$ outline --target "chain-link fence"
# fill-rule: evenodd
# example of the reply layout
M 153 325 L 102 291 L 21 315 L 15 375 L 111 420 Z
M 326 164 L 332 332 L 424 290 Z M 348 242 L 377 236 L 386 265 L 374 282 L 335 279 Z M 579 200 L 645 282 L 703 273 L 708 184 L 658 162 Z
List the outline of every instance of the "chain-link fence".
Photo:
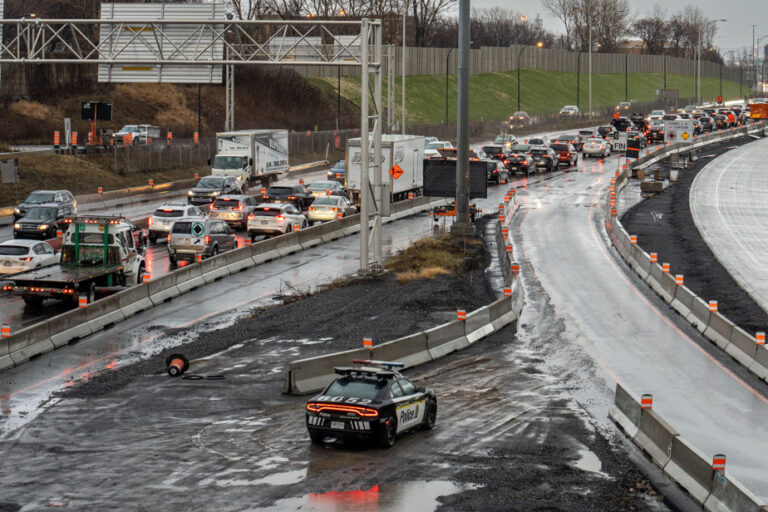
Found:
M 184 169 L 208 166 L 208 161 L 214 156 L 216 145 L 214 139 L 200 139 L 198 144 L 192 139 L 174 139 L 170 145 L 165 142 L 154 142 L 150 144 L 141 144 L 125 146 L 117 145 L 107 149 L 89 148 L 87 152 L 89 159 L 98 160 L 101 167 L 108 168 L 117 174 L 125 174 L 133 172 L 142 172 L 154 170 Z

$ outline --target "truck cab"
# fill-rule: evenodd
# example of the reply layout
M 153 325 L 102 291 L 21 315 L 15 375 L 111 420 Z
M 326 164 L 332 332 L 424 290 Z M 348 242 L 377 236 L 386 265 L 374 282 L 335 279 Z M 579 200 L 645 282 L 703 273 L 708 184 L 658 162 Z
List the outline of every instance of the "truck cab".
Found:
M 212 164 L 212 176 L 231 176 L 236 178 L 240 187 L 240 192 L 244 194 L 247 193 L 249 181 L 252 174 L 253 159 L 246 154 L 233 152 L 217 154 L 213 159 Z
M 248 187 L 258 182 L 263 186 L 268 186 L 277 179 L 280 174 L 288 170 L 288 130 L 277 130 L 261 129 L 217 133 L 217 154 L 209 163 L 212 168 L 211 174 L 215 176 L 228 177 L 235 177 L 238 181 L 241 193 L 247 193 Z

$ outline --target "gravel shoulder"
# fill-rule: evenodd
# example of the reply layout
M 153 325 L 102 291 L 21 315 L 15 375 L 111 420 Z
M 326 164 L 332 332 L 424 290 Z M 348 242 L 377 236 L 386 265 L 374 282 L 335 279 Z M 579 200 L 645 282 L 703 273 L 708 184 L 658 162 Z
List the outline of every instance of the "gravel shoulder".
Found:
M 670 262 L 672 273 L 684 275 L 686 286 L 704 300 L 718 300 L 718 308 L 721 313 L 748 332 L 764 330 L 768 327 L 768 315 L 737 283 L 717 260 L 694 224 L 689 205 L 690 190 L 697 173 L 714 158 L 724 154 L 730 149 L 753 141 L 752 137 L 744 137 L 735 140 L 709 146 L 700 155 L 699 159 L 687 169 L 680 171 L 679 180 L 656 196 L 642 201 L 629 210 L 621 219 L 628 233 L 638 236 L 638 243 L 645 251 L 659 253 L 659 262 Z M 662 168 L 662 175 L 668 174 L 668 168 Z

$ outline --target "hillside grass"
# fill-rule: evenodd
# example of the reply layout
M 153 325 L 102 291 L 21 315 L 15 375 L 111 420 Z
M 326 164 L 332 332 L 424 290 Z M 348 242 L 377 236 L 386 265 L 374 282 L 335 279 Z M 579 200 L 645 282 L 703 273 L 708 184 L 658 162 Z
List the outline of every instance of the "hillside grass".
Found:
M 567 104 L 576 104 L 576 92 L 577 74 L 526 69 L 521 71 L 521 109 L 531 113 L 555 112 Z M 470 78 L 470 119 L 478 121 L 482 119 L 498 120 L 506 118 L 517 109 L 517 71 L 510 72 L 475 75 Z M 433 124 L 443 122 L 445 117 L 446 93 L 446 76 L 428 75 L 406 77 L 406 94 L 407 120 L 409 124 Z M 611 106 L 625 100 L 625 74 L 592 74 L 593 107 Z M 640 102 L 648 102 L 656 99 L 656 89 L 663 89 L 663 74 L 659 73 L 628 74 L 626 98 Z M 667 89 L 678 89 L 678 98 L 695 97 L 693 76 L 667 74 Z M 360 106 L 360 77 L 342 77 L 341 96 Z M 456 122 L 457 85 L 457 75 L 448 75 L 448 122 Z M 712 101 L 720 92 L 720 78 L 702 78 L 701 90 L 703 101 Z M 587 111 L 589 98 L 587 73 L 580 73 L 580 108 Z M 739 97 L 740 87 L 738 82 L 722 80 L 723 96 L 726 100 Z M 315 78 L 310 81 L 325 92 L 336 92 L 336 78 Z M 398 117 L 400 113 L 401 80 L 397 77 L 395 99 Z M 387 83 L 384 78 L 382 96 L 386 106 Z M 748 87 L 744 87 L 743 93 L 749 93 Z

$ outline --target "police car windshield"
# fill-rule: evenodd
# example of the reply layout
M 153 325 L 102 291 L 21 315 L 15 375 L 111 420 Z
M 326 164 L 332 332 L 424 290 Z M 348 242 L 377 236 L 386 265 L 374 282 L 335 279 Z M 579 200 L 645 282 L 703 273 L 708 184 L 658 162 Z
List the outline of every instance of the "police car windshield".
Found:
M 337 396 L 347 398 L 353 398 L 373 400 L 376 398 L 380 390 L 386 386 L 386 381 L 382 379 L 354 379 L 347 377 L 342 377 L 335 381 L 324 393 L 324 395 L 331 396 Z

